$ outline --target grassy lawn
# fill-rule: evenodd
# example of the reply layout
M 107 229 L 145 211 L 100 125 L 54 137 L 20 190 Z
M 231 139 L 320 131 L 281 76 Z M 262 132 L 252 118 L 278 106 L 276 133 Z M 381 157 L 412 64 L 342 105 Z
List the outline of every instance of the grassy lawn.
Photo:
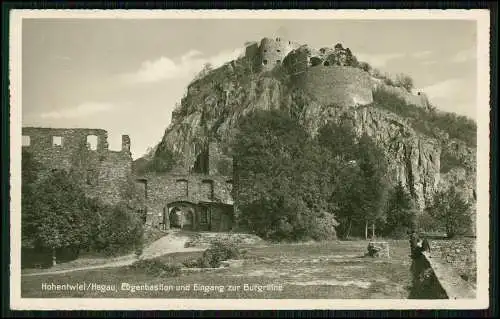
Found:
M 309 298 L 342 299 L 350 298 L 361 299 L 406 298 L 408 294 L 407 288 L 410 278 L 410 262 L 407 241 L 390 241 L 391 259 L 363 257 L 368 242 L 362 241 L 344 241 L 308 244 L 282 244 L 265 247 L 248 247 L 245 261 L 241 267 L 219 269 L 206 272 L 188 272 L 172 278 L 157 278 L 127 267 L 72 272 L 64 274 L 22 277 L 22 297 L 47 298 L 75 297 L 98 298 L 221 298 L 289 298 L 294 299 Z M 83 284 L 88 289 L 81 291 L 67 291 L 42 290 L 42 284 Z M 202 252 L 186 252 L 166 255 L 157 258 L 163 262 L 178 263 L 192 257 L 200 256 Z M 137 291 L 121 290 L 123 282 L 133 285 L 150 284 L 160 288 L 155 291 Z M 115 291 L 100 291 L 96 288 L 91 289 L 92 284 L 115 286 Z

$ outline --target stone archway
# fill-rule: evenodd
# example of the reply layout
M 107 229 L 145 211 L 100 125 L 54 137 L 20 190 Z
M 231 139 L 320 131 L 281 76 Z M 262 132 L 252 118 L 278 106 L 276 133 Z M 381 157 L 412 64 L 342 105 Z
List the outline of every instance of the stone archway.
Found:
M 194 204 L 186 202 L 178 202 L 176 203 L 172 203 L 167 206 L 168 207 L 169 227 L 175 229 L 186 229 L 190 230 L 194 228 L 194 222 L 195 208 Z

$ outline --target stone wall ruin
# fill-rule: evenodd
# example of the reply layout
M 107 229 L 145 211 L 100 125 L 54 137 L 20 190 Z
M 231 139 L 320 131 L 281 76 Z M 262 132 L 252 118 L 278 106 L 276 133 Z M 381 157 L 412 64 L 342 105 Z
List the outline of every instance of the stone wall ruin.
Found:
M 105 130 L 99 129 L 22 127 L 23 149 L 33 155 L 34 160 L 40 163 L 42 176 L 51 170 L 63 170 L 74 173 L 87 196 L 97 198 L 109 204 L 115 204 L 123 199 L 123 193 L 131 173 L 132 160 L 130 150 L 130 138 L 126 135 L 122 135 L 122 151 L 110 151 L 107 140 L 108 135 Z

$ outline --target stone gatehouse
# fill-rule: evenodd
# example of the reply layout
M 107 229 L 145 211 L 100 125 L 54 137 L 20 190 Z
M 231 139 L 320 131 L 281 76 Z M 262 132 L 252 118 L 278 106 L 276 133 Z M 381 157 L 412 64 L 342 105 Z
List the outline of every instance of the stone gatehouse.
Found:
M 176 228 L 197 231 L 209 231 L 220 232 L 232 230 L 236 224 L 234 214 L 232 170 L 232 160 L 220 152 L 220 148 L 212 142 L 201 155 L 205 158 L 201 161 L 197 160 L 204 163 L 202 170 L 195 168 L 185 160 L 180 164 L 167 173 L 159 173 L 151 172 L 136 176 L 136 181 L 142 191 L 145 204 L 146 225 L 162 229 Z M 184 154 L 186 158 L 190 155 Z M 222 169 L 221 166 L 227 166 Z
M 233 202 L 231 194 L 233 181 L 223 176 L 215 176 L 200 174 L 185 174 L 172 173 L 163 175 L 157 174 L 148 174 L 137 179 L 137 183 L 142 187 L 146 205 L 146 225 L 163 229 L 178 228 L 197 231 L 228 231 L 232 229 L 234 223 L 233 208 Z

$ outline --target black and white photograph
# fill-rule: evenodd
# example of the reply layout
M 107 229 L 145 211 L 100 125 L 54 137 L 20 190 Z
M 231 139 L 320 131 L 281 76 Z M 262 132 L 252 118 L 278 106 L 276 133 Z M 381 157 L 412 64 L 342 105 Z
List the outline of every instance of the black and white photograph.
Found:
M 489 16 L 488 10 L 197 10 L 12 10 L 10 25 L 11 308 L 16 309 L 296 309 L 487 309 L 489 297 Z

